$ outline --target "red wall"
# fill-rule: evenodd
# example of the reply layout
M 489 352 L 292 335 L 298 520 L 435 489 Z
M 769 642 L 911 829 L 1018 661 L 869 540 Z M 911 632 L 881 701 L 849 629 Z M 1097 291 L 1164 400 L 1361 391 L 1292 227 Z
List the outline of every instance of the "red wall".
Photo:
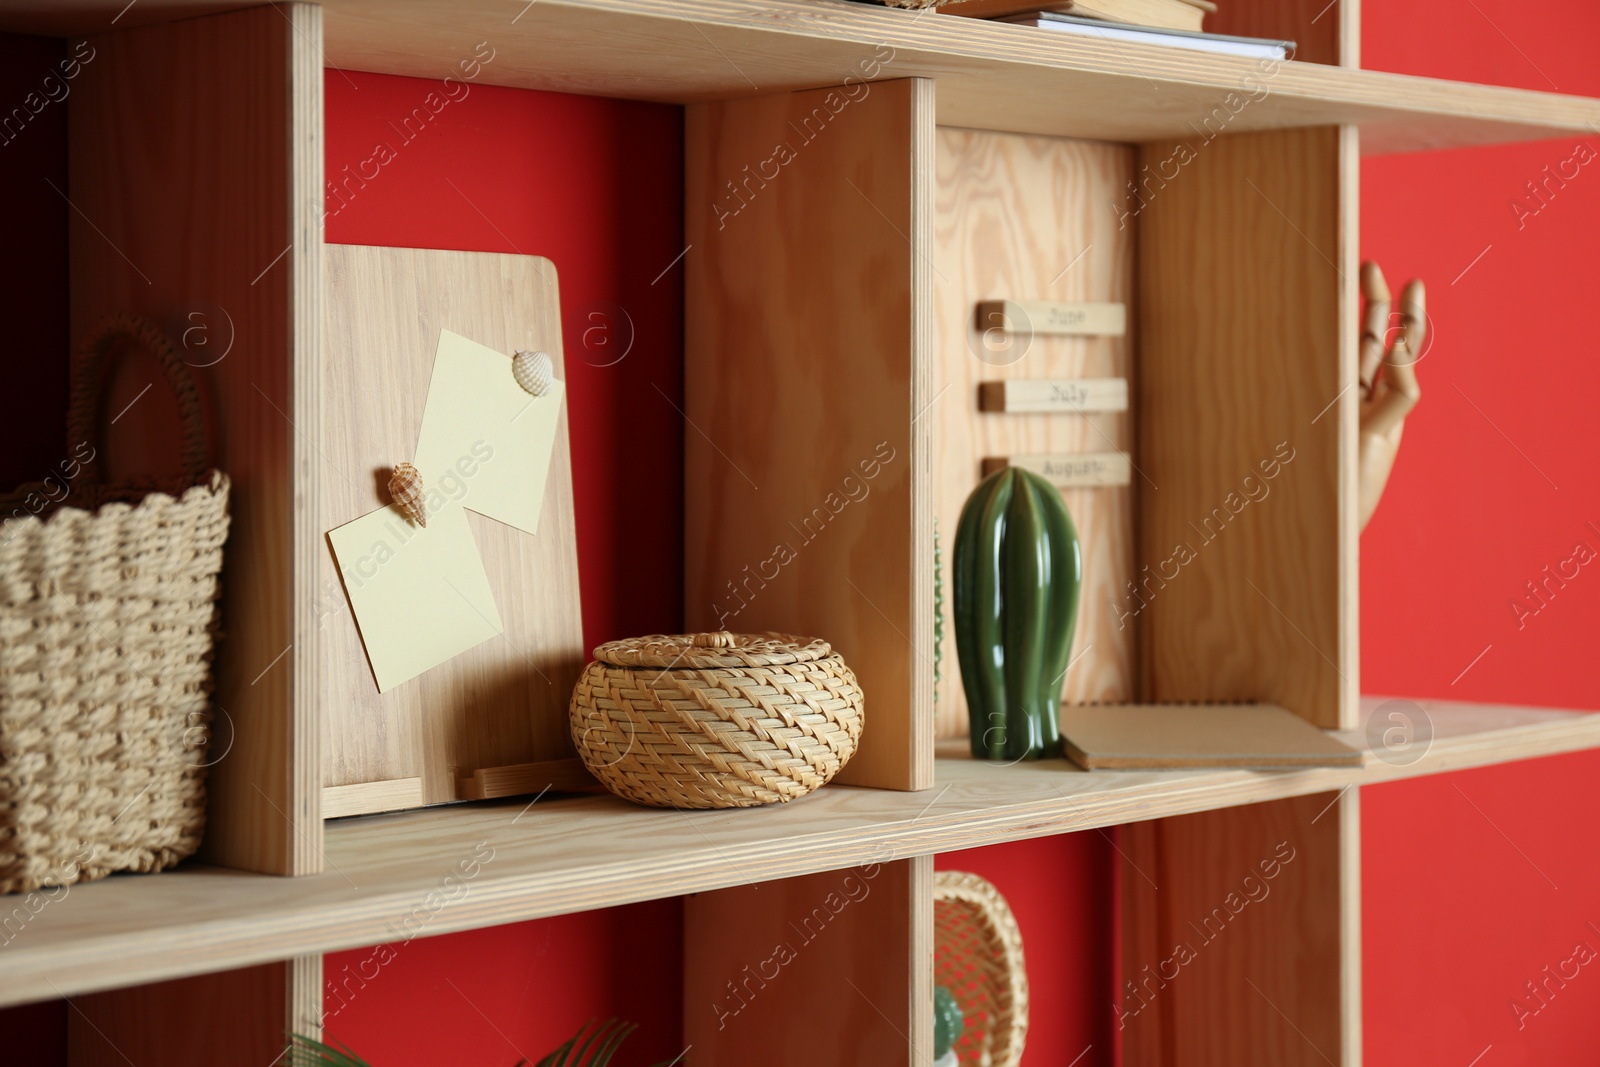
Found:
M 619 1067 L 669 1061 L 681 1052 L 682 922 L 680 900 L 671 899 L 324 956 L 326 1040 L 345 1043 L 377 1067 L 457 1064 L 509 1067 L 523 1057 L 533 1064 L 592 1019 L 621 1018 L 640 1026 L 618 1055 Z
M 1571 556 L 1577 542 L 1600 546 L 1600 429 L 1593 317 L 1600 270 L 1593 253 L 1600 228 L 1600 158 L 1551 195 L 1536 215 L 1524 184 L 1569 157 L 1580 140 L 1600 151 L 1600 135 L 1531 145 L 1368 161 L 1363 168 L 1362 252 L 1383 262 L 1392 280 L 1426 277 L 1438 340 L 1418 371 L 1425 397 L 1407 425 L 1404 447 L 1386 498 L 1362 540 L 1363 687 L 1365 692 L 1600 709 L 1600 680 L 1592 661 L 1600 624 L 1600 566 L 1585 567 L 1544 606 L 1526 599 L 1524 584 Z M 1600 1043 L 1600 962 L 1550 982 L 1542 1004 L 1524 987 L 1572 957 L 1579 942 L 1599 952 L 1600 858 L 1592 828 L 1600 814 L 1600 753 L 1584 753 L 1366 789 L 1363 794 L 1365 1046 L 1368 1067 L 1501 1067 L 1594 1062 Z M 1600 96 L 1600 8 L 1586 0 L 1427 2 L 1366 0 L 1363 48 L 1368 67 Z M 1538 613 L 1520 617 L 1508 604 L 1520 595 Z
M 682 430 L 682 300 L 681 265 L 667 269 L 682 250 L 682 124 L 681 109 L 458 83 L 448 89 L 427 80 L 332 72 L 327 75 L 327 241 L 536 254 L 552 259 L 560 277 L 585 638 L 589 647 L 615 637 L 681 629 Z M 622 1017 L 640 1025 L 619 1063 L 667 1061 L 680 1053 L 682 905 L 673 899 L 327 956 L 325 963 L 327 1033 L 377 1064 L 513 1063 L 523 1055 L 534 1062 L 592 1018 Z M 422 105 L 427 122 L 404 123 Z

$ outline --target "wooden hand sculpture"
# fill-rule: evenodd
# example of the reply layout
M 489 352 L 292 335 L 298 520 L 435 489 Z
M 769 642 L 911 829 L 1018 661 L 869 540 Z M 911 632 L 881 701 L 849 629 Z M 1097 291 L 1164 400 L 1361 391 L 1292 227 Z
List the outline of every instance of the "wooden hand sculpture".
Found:
M 1424 284 L 1416 279 L 1407 284 L 1401 296 L 1401 327 L 1392 345 L 1385 349 L 1390 319 L 1391 294 L 1382 272 L 1376 263 L 1368 262 L 1362 265 L 1361 283 L 1366 305 L 1360 344 L 1360 377 L 1361 399 L 1359 421 L 1358 471 L 1360 527 L 1364 529 L 1379 503 L 1400 446 L 1405 418 L 1421 397 L 1414 365 L 1423 348 L 1427 325 Z

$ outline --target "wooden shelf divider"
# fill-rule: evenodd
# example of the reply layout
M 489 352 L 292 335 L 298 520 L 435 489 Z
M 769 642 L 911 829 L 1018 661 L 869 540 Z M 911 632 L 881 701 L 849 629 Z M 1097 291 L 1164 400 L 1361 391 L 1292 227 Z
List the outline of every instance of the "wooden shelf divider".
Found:
M 824 637 L 843 655 L 870 696 L 861 746 L 839 780 L 894 789 L 923 789 L 932 783 L 932 721 L 933 567 L 932 494 L 927 490 L 933 428 L 918 417 L 929 405 L 932 268 L 925 254 L 932 223 L 933 84 L 913 79 L 694 105 L 686 115 L 686 410 L 685 621 L 690 630 L 784 631 Z
M 320 870 L 320 724 L 316 701 L 317 554 L 325 550 L 313 507 L 323 463 L 306 429 L 318 425 L 316 363 L 322 328 L 322 69 L 319 62 L 320 12 L 316 5 L 295 3 L 105 33 L 92 38 L 96 57 L 76 79 L 69 123 L 71 333 L 79 338 L 112 313 L 135 311 L 169 327 L 209 401 L 216 463 L 232 481 L 213 712 L 220 753 L 211 754 L 205 855 L 227 866 L 285 876 Z M 118 456 L 134 470 L 165 470 L 177 451 L 161 385 L 134 407 L 150 377 L 136 375 L 125 361 L 113 402 L 128 415 L 117 428 Z

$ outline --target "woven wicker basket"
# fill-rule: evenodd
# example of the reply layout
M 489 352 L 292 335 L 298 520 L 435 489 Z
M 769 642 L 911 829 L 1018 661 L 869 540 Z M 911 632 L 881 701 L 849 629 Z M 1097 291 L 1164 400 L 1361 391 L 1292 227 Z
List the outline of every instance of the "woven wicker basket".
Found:
M 781 634 L 741 635 L 718 633 L 638 638 L 602 644 L 576 684 L 570 707 L 571 729 L 580 757 L 602 784 L 621 797 L 649 806 L 683 808 L 747 807 L 788 801 L 808 794 L 833 778 L 855 752 L 862 728 L 862 693 L 852 672 L 825 641 Z
M 965 1029 L 953 1048 L 962 1067 L 1016 1067 L 1020 1062 L 1027 1032 L 1029 996 L 1021 934 L 1009 905 L 993 884 L 975 874 L 940 870 L 935 873 L 935 985 L 947 987 L 962 1009 Z
M 97 878 L 118 870 L 150 871 L 170 866 L 197 849 L 204 824 L 205 753 L 218 581 L 228 524 L 228 479 L 208 469 L 204 416 L 191 374 L 154 325 L 124 316 L 93 336 L 74 360 L 68 446 L 75 456 L 56 481 L 27 486 L 0 501 L 0 808 L 0 891 L 15 892 Z M 106 486 L 99 481 L 97 428 L 109 362 L 131 344 L 155 353 L 181 402 L 185 484 Z

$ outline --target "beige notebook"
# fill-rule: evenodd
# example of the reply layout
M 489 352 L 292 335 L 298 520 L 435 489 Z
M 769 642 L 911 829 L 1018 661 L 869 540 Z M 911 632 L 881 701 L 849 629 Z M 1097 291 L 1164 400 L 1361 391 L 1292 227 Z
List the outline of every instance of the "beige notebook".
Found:
M 1268 705 L 1100 705 L 1064 707 L 1061 722 L 1067 756 L 1086 769 L 1245 768 L 1295 768 L 1317 766 L 1361 766 L 1362 754 L 1280 706 Z

